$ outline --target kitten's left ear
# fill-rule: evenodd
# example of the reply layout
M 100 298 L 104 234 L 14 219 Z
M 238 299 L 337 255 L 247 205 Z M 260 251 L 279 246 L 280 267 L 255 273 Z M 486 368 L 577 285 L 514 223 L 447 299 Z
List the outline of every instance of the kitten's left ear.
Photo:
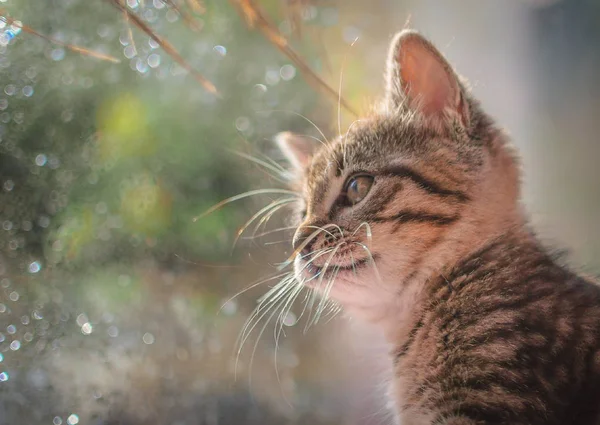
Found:
M 281 132 L 275 136 L 274 140 L 282 152 L 296 171 L 304 172 L 309 165 L 316 149 L 316 142 L 311 138 L 291 133 L 292 132 Z
M 441 119 L 451 115 L 458 117 L 463 126 L 467 127 L 469 120 L 468 106 L 461 86 L 455 72 L 439 51 L 425 38 L 413 30 L 404 30 L 395 36 L 390 49 L 387 68 L 387 103 L 392 109 L 405 105 L 412 110 L 418 110 L 427 117 Z

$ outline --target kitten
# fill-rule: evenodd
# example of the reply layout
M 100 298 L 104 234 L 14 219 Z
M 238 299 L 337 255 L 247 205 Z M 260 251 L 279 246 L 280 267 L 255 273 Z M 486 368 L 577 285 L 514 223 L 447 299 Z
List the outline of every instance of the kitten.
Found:
M 432 44 L 416 32 L 406 30 L 395 36 L 389 52 L 386 96 L 376 113 L 354 123 L 346 134 L 321 146 L 303 137 L 283 132 L 276 139 L 298 177 L 296 182 L 305 205 L 299 217 L 294 238 L 296 279 L 341 303 L 349 314 L 380 326 L 393 349 L 390 355 L 393 371 L 391 394 L 399 423 L 406 425 L 433 424 L 600 424 L 600 288 L 556 264 L 530 232 L 519 199 L 519 165 L 507 137 L 484 112 L 452 68 Z

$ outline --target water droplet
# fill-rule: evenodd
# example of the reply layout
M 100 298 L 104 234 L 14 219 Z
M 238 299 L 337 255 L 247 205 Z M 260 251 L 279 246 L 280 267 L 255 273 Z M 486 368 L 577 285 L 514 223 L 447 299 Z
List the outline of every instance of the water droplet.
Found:
M 43 319 L 43 315 L 37 311 L 34 311 L 32 315 L 35 320 L 39 320 Z
M 173 10 L 172 9 L 168 11 L 167 10 L 166 16 L 165 16 L 168 22 L 172 23 L 177 21 L 179 17 L 179 14 Z
M 291 65 L 287 64 L 287 65 L 282 66 L 280 70 L 280 74 L 281 78 L 285 81 L 289 81 L 295 77 L 296 73 L 296 68 Z
M 165 7 L 165 3 L 163 1 L 159 0 L 153 0 L 153 6 L 157 9 L 163 9 Z
M 11 350 L 16 351 L 20 349 L 21 345 L 20 341 L 19 340 L 15 340 L 11 342 L 10 347 Z
M 42 154 L 38 154 L 35 159 L 35 162 L 37 166 L 41 166 L 40 167 L 45 165 L 47 161 L 47 159 L 46 155 Z
M 6 110 L 8 106 L 8 100 L 6 99 L 0 99 L 0 110 Z
M 24 231 L 30 231 L 32 228 L 32 223 L 29 221 L 23 221 L 22 226 L 21 226 Z
M 241 116 L 243 117 L 238 117 L 235 122 L 235 127 L 236 125 L 237 130 L 243 132 L 248 130 L 250 126 L 250 120 L 246 117 Z
M 33 339 L 33 334 L 30 332 L 26 332 L 23 337 L 23 339 L 27 342 L 31 342 Z
M 278 70 L 271 69 L 266 72 L 265 77 L 265 82 L 269 85 L 275 85 L 279 83 L 280 79 L 280 74 Z
M 12 222 L 8 220 L 5 220 L 2 225 L 2 228 L 7 231 L 11 230 L 13 226 Z
M 38 273 L 41 269 L 41 264 L 37 261 L 35 261 L 31 263 L 28 268 L 28 271 L 33 274 Z
M 19 296 L 18 292 L 14 291 L 13 291 L 9 294 L 9 298 L 10 300 L 15 302 L 18 301 L 19 297 Z
M 296 324 L 297 320 L 297 318 L 295 314 L 291 312 L 288 312 L 285 316 L 283 320 L 283 324 L 286 326 L 292 326 Z
M 2 313 L 6 312 L 6 306 L 4 304 L 0 303 L 0 313 Z
M 62 425 L 62 419 L 59 417 L 57 416 L 53 418 L 53 425 Z
M 133 45 L 129 45 L 124 48 L 124 55 L 127 59 L 131 59 L 136 56 L 136 52 L 137 53 L 135 48 Z
M 29 86 L 24 86 L 22 90 L 23 95 L 27 97 L 31 97 L 33 95 L 34 91 L 33 87 L 28 85 Z
M 130 8 L 134 8 L 138 7 L 138 0 L 127 0 L 127 4 Z
M 145 61 L 140 58 L 139 57 L 136 61 L 135 65 L 135 69 L 139 72 L 143 74 L 147 72 L 148 72 L 149 69 L 148 66 Z
M 119 331 L 117 327 L 113 325 L 107 329 L 107 332 L 109 336 L 114 338 L 118 336 L 119 335 Z
M 4 183 L 3 187 L 5 191 L 12 191 L 14 187 L 14 182 L 11 180 L 6 180 Z
M 6 339 L 7 338 L 3 335 L 5 334 L 0 333 L 0 343 L 5 341 Z
M 149 46 L 153 49 L 156 49 L 161 46 L 153 39 L 151 37 L 148 41 Z
M 78 415 L 74 414 L 71 414 L 67 419 L 67 421 L 66 421 L 68 425 L 75 425 L 79 423 L 79 419 Z
M 222 308 L 222 312 L 227 315 L 232 315 L 236 313 L 237 309 L 237 302 L 234 300 L 230 300 L 224 304 Z
M 56 48 L 52 50 L 50 54 L 51 59 L 55 61 L 61 61 L 65 56 L 65 50 L 62 48 Z
M 142 339 L 144 343 L 149 345 L 154 343 L 155 341 L 155 340 L 154 336 L 150 333 L 145 333 L 142 338 Z
M 153 53 L 154 54 L 150 54 L 147 60 L 148 65 L 152 68 L 155 68 L 159 66 L 161 61 L 161 58 L 159 54 Z
M 263 94 L 267 92 L 267 87 L 263 84 L 256 84 L 253 88 L 254 93 L 257 94 Z
M 86 323 L 84 323 L 81 327 L 81 331 L 84 335 L 88 335 L 92 333 L 93 329 L 92 325 L 88 322 Z
M 223 57 L 227 54 L 227 50 L 224 46 L 220 45 L 217 45 L 213 47 L 213 50 L 222 57 Z
M 7 86 L 6 84 L 4 91 L 7 95 L 11 96 L 15 94 L 16 92 L 16 86 L 13 84 L 8 84 Z
M 6 372 L 1 372 L 0 375 L 0 382 L 4 382 L 8 381 L 9 377 L 8 373 Z
M 4 359 L 4 357 L 2 353 L 0 353 L 0 361 L 1 363 Z
M 30 323 L 30 319 L 28 315 L 23 315 L 21 318 L 21 323 L 25 325 L 28 325 Z
M 38 222 L 39 226 L 43 228 L 47 228 L 49 225 L 50 224 L 50 220 L 48 216 L 47 216 L 44 215 L 39 217 Z
M 79 326 L 83 326 L 84 324 L 89 322 L 88 316 L 82 313 L 83 314 L 79 314 L 77 318 L 76 317 L 76 322 Z
M 6 329 L 8 334 L 12 335 L 16 333 L 16 326 L 14 325 L 8 325 Z
M 343 38 L 346 43 L 350 44 L 355 42 L 357 38 L 359 38 L 361 34 L 361 30 L 358 28 L 353 26 L 349 26 L 344 28 L 343 33 Z

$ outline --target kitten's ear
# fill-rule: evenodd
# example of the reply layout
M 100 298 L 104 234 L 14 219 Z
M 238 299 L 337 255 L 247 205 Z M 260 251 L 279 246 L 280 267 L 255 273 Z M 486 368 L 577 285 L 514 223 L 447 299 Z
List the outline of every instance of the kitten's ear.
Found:
M 404 104 L 412 110 L 418 110 L 428 117 L 433 118 L 442 118 L 450 114 L 455 114 L 460 120 L 464 126 L 468 126 L 468 107 L 458 79 L 453 69 L 438 50 L 425 38 L 413 30 L 404 30 L 395 36 L 392 42 L 388 58 L 387 73 L 387 105 L 392 108 L 397 108 Z
M 316 150 L 316 142 L 311 138 L 291 133 L 292 132 L 281 132 L 275 136 L 274 140 L 282 152 L 296 171 L 302 172 L 307 168 L 311 161 L 315 150 Z

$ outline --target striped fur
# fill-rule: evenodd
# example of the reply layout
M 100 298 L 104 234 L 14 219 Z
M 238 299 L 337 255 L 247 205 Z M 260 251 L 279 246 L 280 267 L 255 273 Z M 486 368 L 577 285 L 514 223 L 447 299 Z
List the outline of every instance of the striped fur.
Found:
M 402 425 L 441 424 L 600 424 L 600 287 L 559 266 L 542 248 L 529 229 L 519 201 L 519 164 L 507 138 L 488 117 L 447 62 L 429 42 L 413 31 L 403 32 L 394 39 L 389 55 L 387 97 L 374 114 L 354 123 L 346 133 L 319 148 L 288 133 L 278 141 L 300 175 L 299 184 L 305 203 L 293 242 L 299 251 L 296 261 L 297 277 L 341 303 L 348 313 L 380 326 L 391 346 L 390 361 L 394 364 L 391 393 Z M 341 201 L 349 178 L 366 173 L 375 181 L 364 199 L 353 206 Z

